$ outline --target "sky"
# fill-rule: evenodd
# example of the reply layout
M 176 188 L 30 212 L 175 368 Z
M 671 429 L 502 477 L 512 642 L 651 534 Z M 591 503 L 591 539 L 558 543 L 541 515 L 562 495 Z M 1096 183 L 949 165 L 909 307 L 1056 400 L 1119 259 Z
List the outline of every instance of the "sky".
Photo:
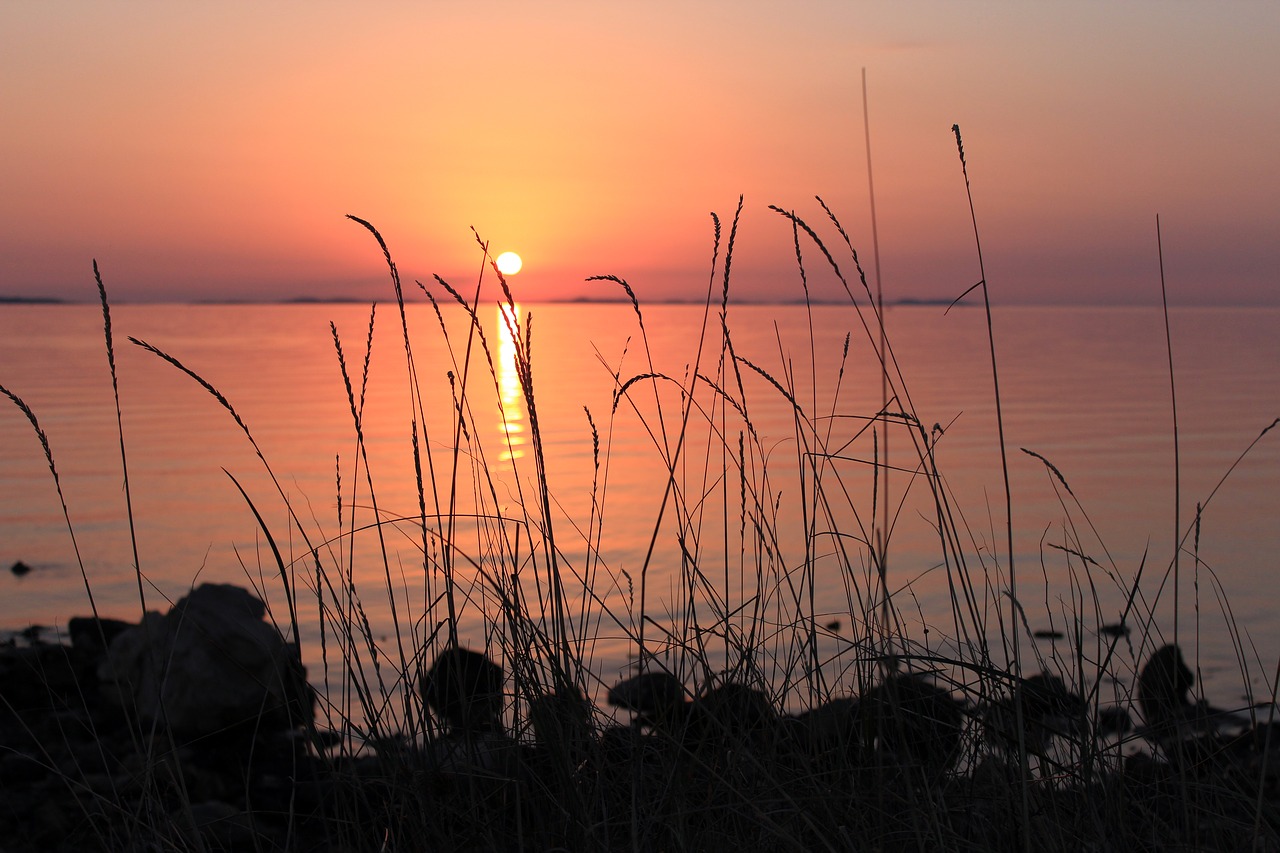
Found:
M 1280 6 L 1267 2 L 788 2 L 515 2 L 76 2 L 4 0 L 0 19 L 0 296 L 94 300 L 93 259 L 116 301 L 390 298 L 385 267 L 373 237 L 344 215 L 358 215 L 380 228 L 409 287 L 438 275 L 468 291 L 483 268 L 478 236 L 494 251 L 519 251 L 526 267 L 511 283 L 523 300 L 618 297 L 616 287 L 584 279 L 606 273 L 627 278 L 642 301 L 703 299 L 709 284 L 716 212 L 727 235 L 740 195 L 745 201 L 734 248 L 731 293 L 740 300 L 794 300 L 803 294 L 790 223 L 768 206 L 792 210 L 815 228 L 845 270 L 849 256 L 815 196 L 837 214 L 874 283 L 877 257 L 885 299 L 951 299 L 985 276 L 993 303 L 1159 304 L 1161 250 L 1171 304 L 1280 304 Z M 810 243 L 801 246 L 812 297 L 833 299 L 843 293 Z M 981 268 L 952 125 L 962 129 L 982 254 Z

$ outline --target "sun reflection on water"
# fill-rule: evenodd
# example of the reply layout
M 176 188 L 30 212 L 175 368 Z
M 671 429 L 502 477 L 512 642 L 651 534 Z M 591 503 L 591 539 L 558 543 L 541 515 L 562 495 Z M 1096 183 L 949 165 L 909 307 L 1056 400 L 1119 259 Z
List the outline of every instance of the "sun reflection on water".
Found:
M 515 332 L 521 317 L 521 306 L 517 302 L 513 306 L 501 305 L 497 308 L 496 317 L 498 348 L 498 383 L 501 409 L 498 430 L 504 441 L 504 449 L 499 457 L 504 461 L 518 459 L 524 456 L 523 446 L 527 444 L 526 429 L 522 401 L 522 392 L 517 363 L 517 350 Z

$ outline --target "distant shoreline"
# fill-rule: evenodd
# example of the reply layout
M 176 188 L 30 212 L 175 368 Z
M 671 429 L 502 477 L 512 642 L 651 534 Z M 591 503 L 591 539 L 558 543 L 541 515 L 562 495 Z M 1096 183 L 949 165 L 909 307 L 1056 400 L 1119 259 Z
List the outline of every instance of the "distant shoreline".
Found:
M 266 300 L 230 299 L 221 300 L 203 299 L 184 301 L 169 301 L 165 300 L 133 302 L 113 299 L 113 305 L 263 306 L 282 305 L 367 305 L 373 302 L 383 303 L 389 300 L 372 300 L 364 298 L 338 296 L 329 298 L 302 297 Z M 815 306 L 850 305 L 848 298 L 826 300 L 812 299 L 807 302 L 803 299 L 781 300 L 743 300 L 731 299 L 729 304 L 736 306 L 803 306 L 807 304 Z M 0 305 L 59 305 L 72 306 L 97 305 L 93 300 L 71 300 L 54 297 L 0 296 Z M 940 306 L 971 307 L 978 304 L 975 300 L 968 299 L 953 303 L 953 300 L 904 297 L 899 299 L 885 301 L 885 307 Z M 579 305 L 630 305 L 629 299 L 579 297 L 570 299 L 550 299 L 518 300 L 532 304 Z M 675 305 L 701 306 L 704 302 L 696 300 L 644 300 L 643 304 L 650 306 Z M 863 306 L 868 304 L 865 300 L 858 300 L 855 304 Z
M 112 306 L 181 306 L 204 307 L 233 306 L 302 306 L 387 304 L 393 300 L 336 296 L 331 298 L 300 297 L 285 299 L 253 300 L 244 299 L 150 300 L 137 301 L 113 300 Z M 1103 308 L 1107 309 L 1152 308 L 1159 309 L 1159 304 L 1127 303 L 1112 304 L 1092 302 L 1070 303 L 1013 303 L 993 302 L 993 309 L 1004 310 L 1018 308 Z M 885 308 L 915 307 L 960 308 L 982 307 L 980 300 L 972 295 L 957 302 L 948 299 L 903 297 L 884 301 Z M 728 305 L 736 307 L 768 306 L 803 307 L 851 306 L 849 299 L 827 299 L 755 300 L 731 299 Z M 0 296 L 0 306 L 100 306 L 97 301 L 52 297 Z M 521 304 L 538 305 L 631 305 L 628 299 L 582 297 L 569 299 L 520 299 Z M 1274 309 L 1280 306 L 1242 302 L 1172 305 L 1170 309 L 1228 309 L 1251 308 Z M 703 306 L 703 300 L 647 299 L 641 301 L 642 306 Z M 852 305 L 869 308 L 867 300 L 858 300 Z M 428 304 L 420 301 L 405 301 L 409 305 Z
M 86 304 L 84 303 L 71 303 L 59 298 L 53 297 L 38 297 L 6 296 L 0 295 L 0 304 Z

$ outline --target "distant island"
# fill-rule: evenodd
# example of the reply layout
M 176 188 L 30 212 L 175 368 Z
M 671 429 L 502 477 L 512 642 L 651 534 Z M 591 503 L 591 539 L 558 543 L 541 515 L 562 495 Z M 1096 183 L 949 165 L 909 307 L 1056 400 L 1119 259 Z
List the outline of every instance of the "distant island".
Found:
M 58 298 L 48 297 L 33 297 L 0 295 L 0 304 L 64 304 L 64 300 Z

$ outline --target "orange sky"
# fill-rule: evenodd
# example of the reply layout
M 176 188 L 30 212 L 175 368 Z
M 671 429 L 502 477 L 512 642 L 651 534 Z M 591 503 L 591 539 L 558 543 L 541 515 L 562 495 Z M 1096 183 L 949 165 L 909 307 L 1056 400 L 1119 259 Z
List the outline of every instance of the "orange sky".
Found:
M 10 1 L 0 5 L 0 296 L 95 297 L 90 262 L 96 257 L 117 300 L 389 296 L 377 246 L 345 213 L 367 217 L 383 231 L 407 281 L 439 274 L 460 286 L 473 283 L 480 261 L 470 226 L 500 249 L 519 250 L 527 265 L 514 283 L 526 301 L 614 292 L 583 278 L 606 272 L 629 278 L 641 299 L 699 298 L 706 285 L 714 210 L 727 222 L 741 193 L 747 200 L 733 271 L 739 297 L 794 299 L 799 293 L 789 227 L 767 205 L 794 208 L 817 226 L 825 219 L 813 198 L 820 193 L 842 218 L 865 261 L 871 258 L 860 70 L 868 73 L 875 183 L 886 297 L 948 298 L 978 280 L 972 232 L 950 125 L 963 128 L 993 300 L 1007 302 L 1151 302 L 1159 297 L 1154 217 L 1161 216 L 1168 287 L 1175 303 L 1280 303 L 1280 5 L 1273 2 L 1043 3 L 666 2 L 204 3 L 135 2 L 85 3 Z M 830 281 L 814 272 L 818 295 L 835 295 Z

